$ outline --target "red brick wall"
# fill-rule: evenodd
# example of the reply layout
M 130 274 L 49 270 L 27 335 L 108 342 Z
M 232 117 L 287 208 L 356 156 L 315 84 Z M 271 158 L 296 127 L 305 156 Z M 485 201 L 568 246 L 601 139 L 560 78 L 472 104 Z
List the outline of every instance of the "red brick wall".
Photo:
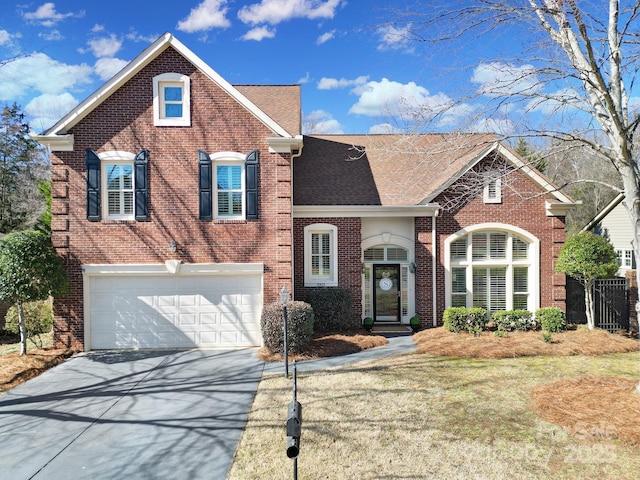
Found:
M 565 276 L 554 272 L 554 266 L 561 248 L 565 240 L 565 230 L 564 217 L 550 217 L 546 215 L 545 200 L 551 200 L 550 196 L 540 195 L 540 187 L 520 171 L 515 171 L 509 175 L 502 189 L 502 204 L 487 204 L 483 202 L 482 194 L 465 203 L 461 208 L 443 211 L 437 219 L 437 230 L 439 255 L 438 278 L 444 278 L 444 242 L 447 237 L 465 227 L 472 225 L 489 222 L 502 223 L 519 227 L 540 239 L 540 307 L 556 306 L 566 311 Z M 445 283 L 438 282 L 437 290 L 438 306 L 437 311 L 438 323 L 442 324 L 442 315 L 445 305 Z M 442 201 L 442 195 L 434 200 Z
M 351 290 L 353 297 L 353 315 L 350 321 L 353 326 L 361 325 L 362 299 L 361 245 L 361 218 L 303 218 L 294 220 L 294 234 L 293 238 L 294 246 L 294 295 L 296 300 L 306 301 L 308 293 L 313 287 L 304 287 L 304 228 L 309 225 L 320 223 L 330 224 L 336 226 L 338 230 L 338 286 Z
M 419 217 L 415 219 L 415 261 L 416 265 L 415 278 L 415 290 L 416 314 L 420 319 L 421 325 L 425 327 L 433 326 L 433 244 L 432 225 L 433 219 L 430 217 Z
M 291 172 L 289 155 L 269 154 L 266 138 L 272 135 L 271 131 L 174 50 L 170 47 L 68 132 L 75 135 L 74 152 L 57 152 L 52 156 L 53 200 L 52 236 L 55 247 L 65 259 L 71 282 L 70 295 L 55 302 L 55 341 L 59 345 L 83 348 L 83 293 L 81 265 L 96 263 L 161 263 L 170 259 L 179 259 L 186 263 L 215 262 L 265 262 L 264 299 L 277 298 L 278 286 L 286 285 L 291 289 Z M 119 150 L 135 153 L 143 148 L 149 150 L 149 222 L 90 222 L 86 220 L 86 181 L 85 152 L 87 148 L 99 152 Z M 211 153 L 225 151 L 247 153 L 257 148 L 260 152 L 259 220 L 227 223 L 199 220 L 197 154 L 200 149 Z M 191 78 L 191 127 L 155 127 L 153 123 L 153 76 L 168 72 L 184 74 Z M 176 253 L 169 252 L 169 244 L 174 239 L 177 245 Z

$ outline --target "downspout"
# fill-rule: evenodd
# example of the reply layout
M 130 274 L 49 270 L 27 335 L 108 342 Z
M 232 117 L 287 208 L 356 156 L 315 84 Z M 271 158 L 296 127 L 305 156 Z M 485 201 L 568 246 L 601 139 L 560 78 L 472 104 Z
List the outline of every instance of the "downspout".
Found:
M 439 210 L 436 210 L 432 218 L 432 266 L 433 264 L 432 273 L 432 300 L 433 327 L 437 327 L 437 266 L 437 249 L 436 220 Z
M 299 150 L 291 150 L 290 163 L 290 183 L 291 185 L 290 190 L 291 202 L 290 206 L 291 218 L 290 240 L 291 250 L 291 276 L 292 274 L 291 283 L 291 299 L 295 300 L 295 263 L 294 226 L 293 210 L 294 206 L 294 177 L 293 173 L 294 165 L 294 159 L 301 156 L 303 148 L 303 142 L 301 140 Z

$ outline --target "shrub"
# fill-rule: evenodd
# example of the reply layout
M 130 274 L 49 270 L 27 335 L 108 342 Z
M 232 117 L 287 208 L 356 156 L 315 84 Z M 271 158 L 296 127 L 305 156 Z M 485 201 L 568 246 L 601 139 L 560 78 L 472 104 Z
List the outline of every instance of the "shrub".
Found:
M 297 301 L 287 303 L 287 336 L 288 350 L 293 353 L 299 353 L 305 350 L 308 346 L 312 338 L 314 321 L 314 313 L 312 307 L 308 303 Z M 283 307 L 281 303 L 272 303 L 263 307 L 261 322 L 262 334 L 265 347 L 274 353 L 284 353 L 283 311 Z
M 542 334 L 542 338 L 545 343 L 552 343 L 553 341 L 553 335 L 551 332 L 547 331 L 543 331 Z
M 526 310 L 512 310 L 508 311 L 498 311 L 493 313 L 492 319 L 499 331 L 506 331 L 506 332 L 519 330 L 520 331 L 536 330 L 540 327 L 540 323 L 532 313 Z
M 565 331 L 567 327 L 565 315 L 563 311 L 557 307 L 544 307 L 536 310 L 536 317 L 540 323 L 543 330 L 554 333 Z
M 36 339 L 40 340 L 40 335 L 51 331 L 53 326 L 53 315 L 51 302 L 48 300 L 39 300 L 35 301 L 22 303 L 23 318 L 25 322 L 27 338 L 31 339 L 37 345 L 41 347 L 43 342 L 34 340 Z M 9 308 L 5 317 L 6 323 L 4 328 L 8 333 L 18 334 L 19 330 L 18 311 L 15 305 Z
M 345 288 L 335 287 L 337 288 L 328 288 L 314 289 L 309 292 L 307 296 L 307 302 L 312 306 L 315 320 L 314 327 L 315 331 L 328 332 L 346 332 L 351 325 L 350 321 L 353 315 L 353 297 L 351 291 Z
M 451 307 L 445 310 L 443 317 L 444 328 L 450 332 L 457 333 L 463 330 L 467 330 L 477 336 L 486 326 L 488 320 L 487 317 L 487 311 L 481 308 Z

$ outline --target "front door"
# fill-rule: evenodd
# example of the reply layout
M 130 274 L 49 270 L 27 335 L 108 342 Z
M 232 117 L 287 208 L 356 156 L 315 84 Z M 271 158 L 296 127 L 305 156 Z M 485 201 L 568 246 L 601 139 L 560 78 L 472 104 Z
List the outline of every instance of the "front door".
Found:
M 400 322 L 400 265 L 373 265 L 374 289 L 374 322 Z

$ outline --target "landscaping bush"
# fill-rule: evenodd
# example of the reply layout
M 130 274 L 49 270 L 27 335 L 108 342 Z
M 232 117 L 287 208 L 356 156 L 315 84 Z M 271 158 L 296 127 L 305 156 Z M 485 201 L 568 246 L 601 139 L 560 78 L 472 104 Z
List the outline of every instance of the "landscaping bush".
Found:
M 503 311 L 493 312 L 492 319 L 498 330 L 507 332 L 512 331 L 526 331 L 539 329 L 540 325 L 539 320 L 533 316 L 532 312 L 525 310 L 512 310 L 508 311 Z
M 444 328 L 449 331 L 455 333 L 465 330 L 476 335 L 486 327 L 487 321 L 487 310 L 479 308 L 455 307 L 451 307 L 446 309 L 443 315 Z
M 346 332 L 351 325 L 351 320 L 353 313 L 353 297 L 351 291 L 345 288 L 335 287 L 337 288 L 328 288 L 314 289 L 309 292 L 307 296 L 307 302 L 312 306 L 314 315 L 314 330 L 322 332 Z
M 35 339 L 41 335 L 50 332 L 53 326 L 53 315 L 51 302 L 48 300 L 37 300 L 39 301 L 26 302 L 22 304 L 23 318 L 25 322 L 27 338 L 31 339 L 37 345 L 41 347 L 43 342 L 36 342 Z M 7 332 L 14 334 L 19 334 L 18 307 L 14 305 L 9 308 L 5 317 L 6 322 L 4 327 Z
M 535 314 L 536 317 L 540 323 L 543 330 L 554 333 L 565 331 L 567 327 L 565 315 L 561 309 L 557 307 L 544 307 L 537 310 Z
M 314 312 L 312 308 L 308 303 L 297 301 L 292 301 L 287 304 L 287 340 L 289 352 L 296 353 L 302 353 L 308 346 L 312 337 L 314 326 Z M 283 307 L 281 303 L 272 303 L 263 307 L 261 322 L 262 334 L 265 347 L 273 353 L 284 353 L 283 316 Z

